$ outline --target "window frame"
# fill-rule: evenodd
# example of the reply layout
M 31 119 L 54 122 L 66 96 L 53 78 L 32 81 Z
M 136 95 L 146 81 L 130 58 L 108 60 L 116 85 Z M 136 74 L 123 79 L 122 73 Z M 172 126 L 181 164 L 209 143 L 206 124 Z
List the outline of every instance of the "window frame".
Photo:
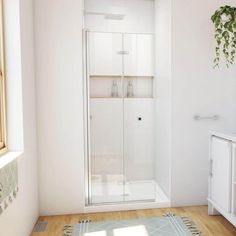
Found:
M 7 141 L 7 126 L 6 107 L 6 82 L 5 63 L 5 52 L 4 33 L 4 23 L 3 4 L 3 0 L 0 0 L 0 92 L 1 90 L 0 97 L 0 155 L 1 155 L 7 152 L 8 148 Z M 1 145 L 1 141 L 2 143 L 2 148 Z

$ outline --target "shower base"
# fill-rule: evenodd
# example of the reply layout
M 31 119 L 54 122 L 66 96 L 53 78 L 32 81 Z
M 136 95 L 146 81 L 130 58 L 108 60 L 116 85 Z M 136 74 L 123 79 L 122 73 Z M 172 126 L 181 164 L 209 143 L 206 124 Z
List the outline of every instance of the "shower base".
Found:
M 120 183 L 121 184 L 113 183 L 93 183 L 91 187 L 92 187 L 92 201 L 91 205 L 85 207 L 85 212 L 93 212 L 116 211 L 125 210 L 144 209 L 155 208 L 170 207 L 170 201 L 159 186 L 154 180 L 148 180 L 146 181 L 133 181 L 125 183 L 126 184 Z

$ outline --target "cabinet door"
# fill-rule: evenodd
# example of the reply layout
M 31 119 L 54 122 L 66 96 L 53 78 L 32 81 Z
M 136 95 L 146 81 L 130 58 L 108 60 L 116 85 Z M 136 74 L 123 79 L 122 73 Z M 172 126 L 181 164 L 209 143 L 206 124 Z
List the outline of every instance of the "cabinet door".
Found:
M 235 216 L 236 214 L 236 143 L 232 143 L 232 212 Z
M 153 76 L 154 74 L 154 42 L 153 35 L 147 34 L 124 34 L 124 72 L 125 76 Z
M 122 34 L 118 33 L 108 33 L 90 32 L 89 35 L 89 71 L 90 75 L 95 76 L 113 76 L 122 75 L 122 56 L 120 52 L 122 51 Z
M 212 138 L 211 157 L 212 166 L 211 187 L 211 197 L 213 201 L 217 204 L 224 210 L 228 212 L 230 212 L 231 208 L 231 188 L 232 180 L 231 175 L 232 177 L 231 168 L 231 142 L 226 140 L 215 137 Z

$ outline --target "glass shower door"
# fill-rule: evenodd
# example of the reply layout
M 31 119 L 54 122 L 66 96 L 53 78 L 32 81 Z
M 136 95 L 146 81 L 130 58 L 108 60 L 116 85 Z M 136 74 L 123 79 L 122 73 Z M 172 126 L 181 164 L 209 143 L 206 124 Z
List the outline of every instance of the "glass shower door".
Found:
M 88 32 L 89 74 L 89 110 L 90 144 L 89 178 L 90 180 L 90 204 L 108 203 L 115 202 L 122 202 L 124 199 L 124 184 L 123 135 L 123 117 L 122 78 L 122 55 L 119 53 L 122 49 L 122 35 L 117 33 L 110 33 Z
M 91 99 L 90 105 L 91 141 L 91 190 L 91 199 L 93 204 L 98 203 L 118 202 L 123 201 L 123 126 L 122 119 L 123 121 L 123 105 L 121 99 Z
M 136 201 L 154 201 L 156 197 L 156 188 L 154 168 L 154 132 L 155 128 L 154 123 L 154 117 L 153 80 L 153 58 L 152 35 L 89 32 L 88 37 L 89 105 L 89 203 L 94 204 Z
M 125 201 L 154 201 L 156 197 L 156 188 L 154 171 L 154 167 L 155 163 L 154 160 L 154 131 L 153 127 L 154 121 L 154 104 L 152 99 L 144 98 L 125 98 L 124 103 L 124 162 L 125 184 Z
M 154 76 L 153 67 L 154 62 L 153 53 L 153 35 L 143 34 L 124 34 L 123 39 L 123 43 L 124 51 L 127 52 L 124 56 L 124 80 L 125 84 L 124 89 L 124 164 L 125 186 L 125 201 L 155 201 L 156 195 L 156 186 L 154 168 L 155 163 L 154 158 L 155 123 L 154 125 L 155 117 L 154 111 L 155 111 L 153 95 L 153 80 Z

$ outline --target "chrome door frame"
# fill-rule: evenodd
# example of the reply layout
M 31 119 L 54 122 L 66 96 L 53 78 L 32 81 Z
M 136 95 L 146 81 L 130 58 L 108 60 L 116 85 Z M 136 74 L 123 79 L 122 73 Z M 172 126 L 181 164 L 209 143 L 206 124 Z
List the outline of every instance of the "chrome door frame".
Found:
M 89 206 L 91 203 L 91 184 L 90 167 L 91 169 L 90 160 L 90 115 L 89 110 L 90 112 L 89 99 L 90 95 L 89 86 L 89 65 L 88 61 L 89 45 L 89 30 L 85 29 L 83 31 L 83 83 L 84 111 L 84 146 L 85 150 L 84 163 L 85 177 L 84 181 L 85 181 L 84 185 L 85 189 L 85 206 Z

